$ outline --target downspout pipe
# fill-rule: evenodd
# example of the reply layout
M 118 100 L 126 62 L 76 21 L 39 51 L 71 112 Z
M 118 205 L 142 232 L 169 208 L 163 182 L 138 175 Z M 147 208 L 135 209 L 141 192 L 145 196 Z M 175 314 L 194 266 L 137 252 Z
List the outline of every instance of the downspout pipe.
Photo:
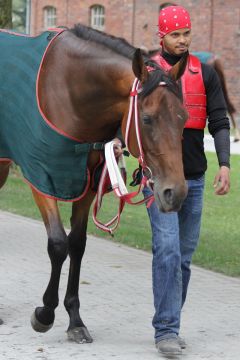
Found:
M 135 39 L 135 25 L 136 9 L 136 0 L 133 0 L 132 7 L 132 40 L 131 38 L 132 45 L 134 45 Z
M 69 26 L 68 22 L 69 18 L 69 0 L 66 0 L 66 26 L 68 27 Z
M 31 26 L 31 4 L 30 0 L 26 0 L 26 16 L 25 31 L 28 34 L 30 34 Z
M 214 0 L 211 0 L 210 3 L 210 27 L 209 44 L 209 51 L 212 52 L 213 50 L 213 43 L 214 27 Z

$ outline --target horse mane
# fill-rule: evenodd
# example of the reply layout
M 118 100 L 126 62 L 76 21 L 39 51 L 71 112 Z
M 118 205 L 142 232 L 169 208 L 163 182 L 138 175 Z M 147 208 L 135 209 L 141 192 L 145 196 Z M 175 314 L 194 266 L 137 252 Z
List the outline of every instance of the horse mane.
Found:
M 101 31 L 97 30 L 85 25 L 79 23 L 74 25 L 74 26 L 70 31 L 78 37 L 87 41 L 94 42 L 100 44 L 125 57 L 132 60 L 136 48 L 133 46 L 123 38 L 117 37 Z M 143 54 L 144 60 L 148 61 L 149 57 Z
M 129 43 L 123 38 L 117 37 L 81 24 L 76 24 L 70 31 L 78 37 L 87 41 L 94 42 L 98 44 L 102 44 L 116 53 L 121 55 L 131 60 L 132 60 L 135 52 L 138 49 Z M 175 82 L 168 76 L 167 76 L 166 72 L 153 61 L 151 59 L 148 54 L 144 54 L 144 52 L 142 52 L 143 59 L 146 65 L 152 67 L 155 71 L 150 72 L 149 80 L 144 84 L 142 93 L 140 95 L 144 97 L 148 95 L 158 86 L 161 81 L 165 81 L 168 86 L 168 89 L 173 92 L 179 97 L 179 89 Z

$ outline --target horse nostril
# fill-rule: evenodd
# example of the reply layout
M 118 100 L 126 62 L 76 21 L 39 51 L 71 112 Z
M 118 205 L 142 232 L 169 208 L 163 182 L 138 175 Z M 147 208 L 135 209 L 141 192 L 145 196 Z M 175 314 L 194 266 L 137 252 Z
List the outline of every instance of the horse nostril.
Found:
M 165 189 L 163 193 L 164 198 L 167 204 L 171 205 L 173 201 L 174 195 L 174 193 L 172 189 Z

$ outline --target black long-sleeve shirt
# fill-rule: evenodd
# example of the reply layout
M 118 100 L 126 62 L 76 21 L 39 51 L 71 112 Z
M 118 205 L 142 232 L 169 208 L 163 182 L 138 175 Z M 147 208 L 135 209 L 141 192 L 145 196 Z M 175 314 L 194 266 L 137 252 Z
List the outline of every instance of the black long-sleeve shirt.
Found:
M 207 105 L 208 127 L 210 133 L 214 138 L 215 146 L 219 164 L 220 166 L 224 165 L 230 167 L 230 144 L 229 131 L 230 127 L 227 115 L 226 105 L 219 78 L 212 66 L 201 63 L 203 80 L 206 92 Z M 183 159 L 184 171 L 186 179 L 193 179 L 198 178 L 204 174 L 207 168 L 207 162 L 204 150 L 204 130 L 192 129 L 184 129 L 183 136 Z M 163 52 L 162 55 L 167 62 L 172 65 L 179 61 L 180 57 Z

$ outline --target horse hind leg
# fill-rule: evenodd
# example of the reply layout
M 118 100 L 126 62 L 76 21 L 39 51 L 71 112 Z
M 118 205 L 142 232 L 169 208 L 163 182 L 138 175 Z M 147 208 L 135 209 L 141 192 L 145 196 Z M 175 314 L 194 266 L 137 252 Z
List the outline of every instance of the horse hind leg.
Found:
M 11 163 L 11 161 L 4 161 L 0 162 L 0 190 L 3 187 L 6 181 L 8 176 Z
M 0 162 L 0 189 L 2 188 L 6 181 L 8 176 L 10 167 L 11 161 L 4 161 Z M 0 317 L 0 325 L 4 324 L 3 323 L 3 321 Z
M 48 252 L 51 263 L 51 276 L 46 290 L 43 296 L 43 306 L 36 308 L 31 318 L 31 324 L 34 330 L 40 332 L 47 332 L 53 325 L 55 317 L 55 308 L 58 306 L 59 300 L 58 296 L 59 284 L 62 266 L 68 254 L 68 244 L 67 237 L 60 218 L 56 200 L 46 198 L 33 190 L 32 190 L 34 198 L 42 215 L 48 236 Z
M 229 115 L 232 123 L 234 134 L 234 142 L 236 142 L 240 141 L 240 133 L 237 122 L 233 113 L 229 112 Z
M 238 128 L 236 127 L 234 130 L 234 142 L 236 142 L 240 141 L 240 132 Z
M 86 234 L 89 211 L 90 206 L 94 196 L 91 192 L 80 202 L 74 203 L 71 221 L 71 231 L 68 237 L 69 243 L 69 249 L 70 263 L 68 283 L 64 304 L 69 316 L 69 326 L 67 332 L 69 340 L 74 341 L 77 343 L 91 343 L 93 340 L 89 333 L 80 316 L 79 310 L 80 308 L 80 304 L 78 292 L 79 292 L 79 282 L 81 263 L 84 254 L 86 243 Z

